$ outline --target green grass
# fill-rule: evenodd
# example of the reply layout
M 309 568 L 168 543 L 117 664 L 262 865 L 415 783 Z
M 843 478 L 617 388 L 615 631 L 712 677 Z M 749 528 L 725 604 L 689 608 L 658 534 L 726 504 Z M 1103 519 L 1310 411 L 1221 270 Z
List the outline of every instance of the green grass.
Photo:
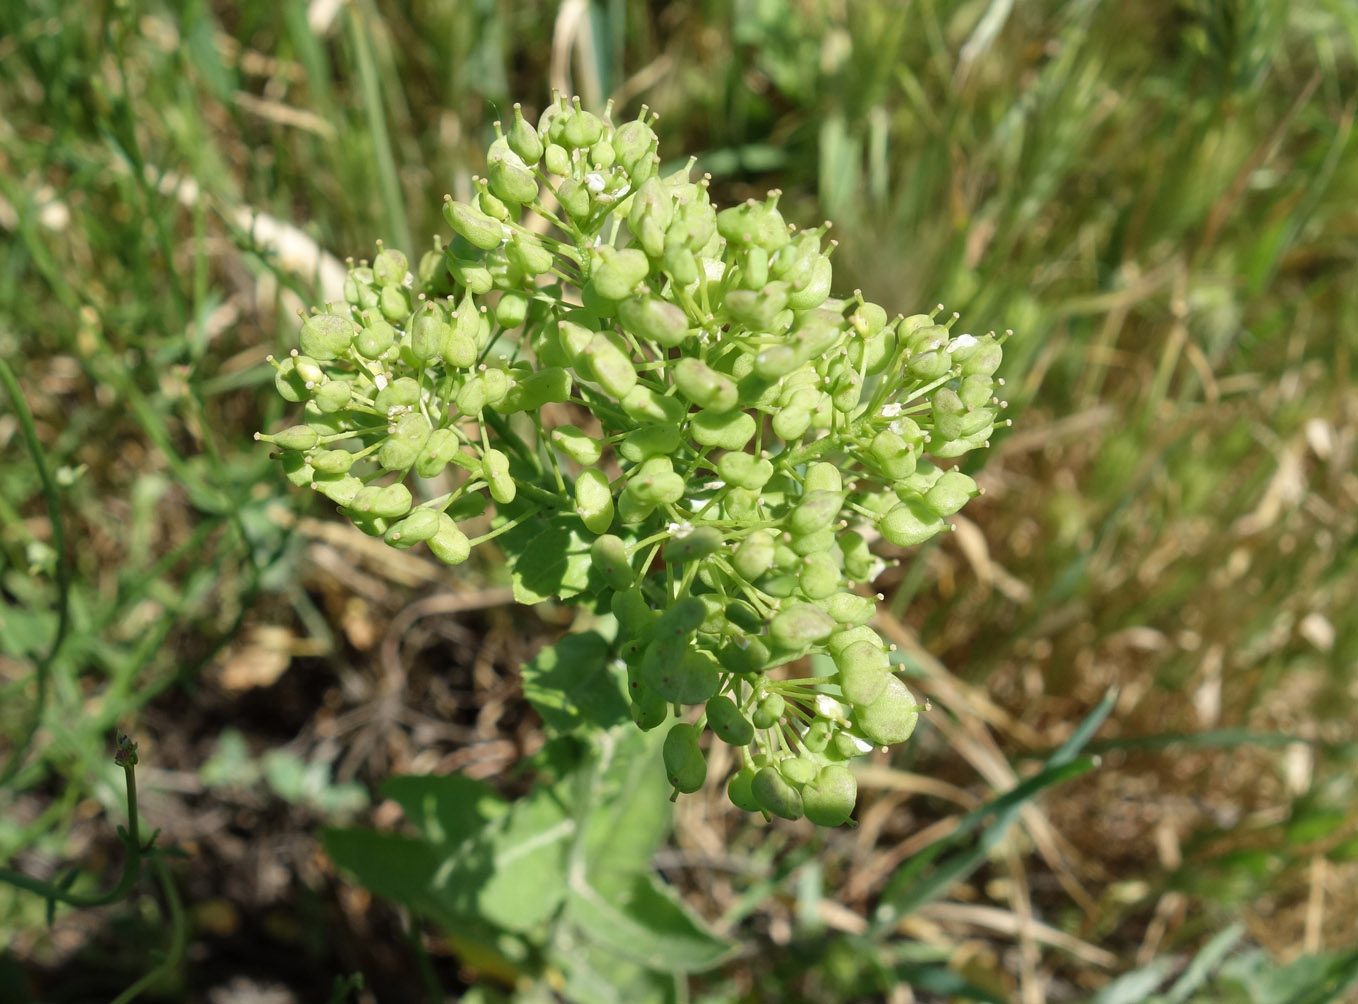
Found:
M 993 728 L 999 750 L 1012 759 L 1058 747 L 1113 686 L 1122 694 L 1102 732 L 1104 766 L 1038 802 L 1073 844 L 1072 867 L 1089 901 L 1081 908 L 1024 836 L 1012 835 L 944 898 L 1022 909 L 1135 963 L 1138 950 L 1172 960 L 1243 917 L 1248 939 L 1285 958 L 1355 943 L 1353 666 L 1358 663 L 1354 354 L 1358 301 L 1357 12 L 1341 0 L 1093 4 L 747 2 L 658 5 L 597 0 L 564 66 L 577 90 L 659 110 L 663 149 L 694 151 L 725 202 L 780 186 L 788 218 L 834 218 L 838 269 L 869 296 L 907 314 L 943 301 L 967 326 L 1013 328 L 1005 367 L 1013 424 L 979 474 L 988 495 L 967 512 L 987 547 L 968 551 L 959 533 L 886 579 L 887 607 L 930 652 L 1029 728 Z M 250 435 L 283 419 L 263 358 L 290 345 L 297 306 L 315 298 L 322 258 L 370 255 L 375 238 L 422 247 L 437 231 L 442 193 L 466 196 L 493 121 L 516 100 L 541 107 L 552 85 L 554 4 L 349 4 L 318 37 L 303 3 L 77 5 L 33 0 L 0 12 L 0 349 L 17 377 L 60 497 L 68 573 L 9 389 L 0 418 L 0 732 L 23 749 L 0 799 L 0 857 L 66 856 L 87 795 L 116 817 L 121 798 L 108 740 L 160 695 L 187 691 L 246 623 L 287 623 L 332 645 L 331 619 L 306 581 L 305 542 L 276 513 L 329 515 L 283 482 Z M 845 999 L 920 965 L 917 929 L 889 932 L 859 964 L 814 924 L 791 926 L 821 974 L 788 960 L 731 974 L 733 992 L 829 982 L 820 999 Z M 1059 951 L 1022 942 L 1023 966 L 991 953 L 962 959 L 963 930 L 947 926 L 928 947 L 974 983 L 1031 1000 L 1038 971 L 1082 993 L 1110 974 Z M 941 727 L 923 731 L 895 765 L 990 797 L 996 789 Z M 879 821 L 874 858 L 953 808 L 918 796 Z M 777 876 L 745 911 L 775 926 L 808 873 L 769 861 Z M 818 854 L 827 900 L 853 870 L 855 836 L 832 837 Z M 36 930 L 41 905 L 0 890 L 0 927 Z M 735 854 L 761 861 L 760 835 L 723 829 Z M 1181 894 L 1185 910 L 1152 941 L 1157 905 Z M 23 747 L 45 661 L 49 663 L 37 739 Z M 299 228 L 289 251 L 267 246 L 279 223 Z M 865 909 L 888 883 L 886 874 L 847 906 Z M 1252 734 L 1296 736 L 1306 747 L 1246 741 Z M 1327 875 L 1316 921 L 1317 868 Z

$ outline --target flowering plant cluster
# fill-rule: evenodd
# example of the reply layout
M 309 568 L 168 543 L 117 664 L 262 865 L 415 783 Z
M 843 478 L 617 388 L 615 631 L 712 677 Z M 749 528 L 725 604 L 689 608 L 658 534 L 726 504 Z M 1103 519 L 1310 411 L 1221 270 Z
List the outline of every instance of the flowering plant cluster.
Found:
M 876 601 L 860 592 L 884 567 L 869 545 L 879 536 L 900 547 L 931 539 L 978 489 L 970 476 L 935 464 L 986 445 L 996 422 L 1001 337 L 956 334 L 933 314 L 894 318 L 861 296 L 833 299 L 828 225 L 800 231 L 780 215 L 778 192 L 719 211 L 690 166 L 663 177 L 649 115 L 617 125 L 558 96 L 533 127 L 520 112 L 489 148 L 487 174 L 469 203 L 445 199 L 444 214 L 455 235 L 411 264 L 402 251 L 380 247 L 372 263 L 351 267 L 342 304 L 329 304 L 303 321 L 299 350 L 275 364 L 278 393 L 303 407 L 304 423 L 261 438 L 279 448 L 287 477 L 332 499 L 359 528 L 400 549 L 422 544 L 444 563 L 459 564 L 484 540 L 510 533 L 526 543 L 511 554 L 521 599 L 589 597 L 618 617 L 616 656 L 625 664 L 633 718 L 643 730 L 671 722 L 671 710 L 701 709 L 669 725 L 662 753 L 675 792 L 694 792 L 706 782 L 705 730 L 742 751 L 727 794 L 741 808 L 834 826 L 849 820 L 857 794 L 848 759 L 910 737 L 921 709 L 890 666 L 888 647 L 870 625 Z M 836 672 L 820 678 L 777 679 L 770 671 L 816 653 L 829 654 Z M 494 502 L 489 532 L 470 538 L 463 526 Z

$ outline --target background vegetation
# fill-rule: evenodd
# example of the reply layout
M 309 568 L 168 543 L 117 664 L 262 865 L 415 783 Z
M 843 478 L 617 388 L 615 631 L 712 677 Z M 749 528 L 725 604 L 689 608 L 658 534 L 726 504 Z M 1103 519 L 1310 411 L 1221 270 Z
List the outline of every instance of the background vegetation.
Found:
M 319 826 L 361 818 L 391 829 L 400 812 L 374 792 L 391 772 L 464 772 L 514 796 L 524 785 L 513 765 L 542 746 L 516 670 L 570 622 L 567 610 L 513 608 L 494 562 L 452 572 L 344 529 L 324 502 L 290 488 L 250 435 L 283 419 L 264 358 L 293 344 L 299 306 L 335 294 L 340 259 L 370 255 L 376 238 L 417 251 L 438 231 L 442 193 L 466 197 L 495 120 L 516 100 L 540 109 L 552 87 L 659 111 L 663 152 L 694 151 L 724 202 L 780 187 L 789 220 L 834 219 L 840 282 L 906 314 L 943 302 L 972 329 L 1013 327 L 1005 367 L 1013 425 L 976 474 L 986 490 L 950 536 L 887 573 L 882 624 L 935 709 L 904 752 L 863 772 L 858 828 L 832 832 L 750 821 L 716 793 L 682 799 L 660 870 L 739 952 L 692 988 L 702 1000 L 1146 1000 L 1330 1000 L 1358 979 L 1358 801 L 1353 790 L 1358 699 L 1358 399 L 1353 374 L 1358 286 L 1358 9 L 1343 0 L 1043 1 L 706 0 L 137 2 L 0 4 L 0 355 L 18 379 L 0 398 L 0 861 L 40 878 L 82 864 L 91 888 L 118 864 L 123 778 L 110 753 L 115 726 L 140 740 L 143 826 L 182 852 L 169 871 L 187 911 L 187 951 L 159 992 L 172 1000 L 235 1000 L 250 986 L 311 1001 L 357 971 L 385 1002 L 495 983 L 438 933 L 344 880 L 317 845 Z M 122 905 L 46 916 L 41 897 L 0 884 L 0 999 L 104 1001 L 153 966 L 169 935 L 147 882 Z M 1096 770 L 977 824 L 965 813 L 1013 786 L 1112 694 Z M 62 546 L 14 392 L 25 398 L 60 507 Z

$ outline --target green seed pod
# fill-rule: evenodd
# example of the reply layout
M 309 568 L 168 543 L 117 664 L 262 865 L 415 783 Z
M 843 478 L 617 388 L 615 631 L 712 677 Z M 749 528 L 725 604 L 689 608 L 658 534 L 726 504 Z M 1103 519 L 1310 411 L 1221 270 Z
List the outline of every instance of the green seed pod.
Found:
M 851 772 L 839 764 L 830 764 L 821 768 L 813 781 L 802 788 L 801 795 L 806 818 L 818 826 L 840 826 L 848 821 L 856 804 L 857 790 L 856 780 Z
M 488 484 L 491 496 L 498 504 L 508 504 L 516 497 L 516 485 L 509 473 L 509 460 L 506 454 L 497 449 L 491 448 L 484 452 L 481 459 L 481 468 L 483 476 Z
M 628 482 L 623 496 L 629 496 L 645 506 L 653 506 L 676 503 L 684 497 L 686 484 L 682 476 L 673 472 L 659 471 L 655 473 L 633 477 Z
M 406 471 L 415 464 L 430 437 L 432 430 L 429 422 L 420 412 L 412 412 L 398 418 L 393 429 L 377 453 L 377 461 L 387 471 Z
M 822 531 L 830 528 L 838 518 L 843 502 L 842 493 L 834 491 L 812 491 L 807 494 L 788 515 L 784 522 L 788 531 L 795 536 L 804 536 Z
M 495 409 L 502 414 L 509 414 L 520 411 L 536 411 L 549 403 L 561 403 L 569 399 L 571 388 L 571 377 L 565 369 L 554 367 L 546 367 L 527 374 L 515 373 L 514 382 Z
M 657 141 L 655 134 L 647 124 L 638 120 L 626 122 L 614 131 L 612 145 L 616 154 L 618 163 L 622 165 L 629 175 L 634 174 L 636 168 L 650 157 L 655 149 Z M 643 183 L 634 178 L 636 182 Z
M 507 135 L 507 145 L 527 166 L 535 165 L 543 156 L 543 145 L 536 131 L 523 117 L 520 105 L 516 103 L 514 107 L 515 119 Z
M 432 539 L 440 529 L 440 514 L 428 509 L 414 509 L 409 516 L 391 525 L 384 534 L 384 539 L 387 544 L 399 549 L 406 549 L 420 542 Z
M 462 533 L 453 519 L 445 513 L 439 513 L 438 530 L 427 542 L 430 551 L 441 561 L 449 565 L 457 565 L 465 561 L 470 553 L 471 548 L 469 539 Z
M 775 281 L 752 290 L 733 290 L 727 293 L 724 299 L 724 308 L 731 319 L 754 332 L 766 332 L 775 330 L 776 318 L 786 308 L 788 287 L 786 283 Z
M 764 618 L 746 601 L 738 599 L 728 599 L 725 605 L 725 617 L 734 625 L 744 631 L 751 632 L 757 632 L 762 631 L 764 624 Z
M 656 507 L 655 503 L 643 502 L 630 492 L 624 490 L 617 498 L 617 514 L 620 521 L 625 525 L 635 525 L 641 523 L 650 518 Z
M 603 245 L 593 251 L 593 263 L 588 284 L 598 296 L 608 301 L 619 302 L 633 295 L 634 288 L 647 277 L 651 265 L 642 250 L 635 248 L 614 249 L 608 245 Z
M 292 451 L 307 451 L 316 446 L 319 438 L 315 430 L 307 425 L 295 425 L 269 437 L 259 435 L 259 439 L 270 442 L 281 449 Z
M 354 337 L 354 347 L 359 354 L 369 359 L 377 359 L 390 349 L 395 339 L 395 329 L 384 319 L 369 316 L 365 318 L 363 327 L 358 330 Z
M 842 760 L 849 760 L 868 754 L 873 748 L 873 744 L 846 731 L 839 731 L 833 736 L 826 750 L 827 755 L 832 755 Z
M 555 256 L 535 239 L 516 232 L 511 237 L 505 248 L 506 257 L 513 266 L 526 275 L 533 276 L 542 275 L 551 271 L 555 264 Z
M 681 393 L 700 408 L 707 409 L 717 413 L 728 412 L 735 408 L 739 402 L 737 386 L 729 377 L 713 370 L 700 360 L 692 357 L 684 357 L 672 370 L 675 384 Z
M 941 387 L 934 394 L 932 402 L 932 410 L 934 437 L 940 441 L 959 439 L 963 434 L 963 418 L 967 411 L 956 392 L 947 387 Z
M 668 778 L 670 782 L 677 791 L 688 793 L 699 791 L 706 780 L 707 763 L 699 745 L 699 733 L 695 726 L 681 722 L 672 726 L 665 739 L 662 752 Z
M 798 790 L 788 783 L 776 767 L 766 766 L 758 770 L 751 782 L 751 793 L 754 800 L 762 810 L 785 819 L 794 820 L 803 816 L 802 797 Z
M 411 328 L 409 346 L 411 354 L 421 363 L 425 363 L 441 355 L 446 341 L 451 329 L 438 306 L 431 302 L 427 302 L 424 308 L 418 311 Z
M 594 379 L 606 393 L 615 399 L 621 399 L 637 385 L 637 375 L 631 358 L 604 333 L 596 333 L 582 354 L 588 361 Z
M 995 384 L 992 378 L 987 375 L 978 374 L 964 377 L 960 382 L 958 389 L 959 398 L 967 409 L 979 409 L 987 405 L 992 399 L 994 395 Z
M 482 187 L 476 197 L 476 207 L 482 212 L 491 218 L 502 223 L 507 223 L 513 218 L 506 203 L 491 193 L 489 189 Z
M 740 746 L 748 745 L 754 738 L 754 729 L 750 722 L 744 717 L 729 696 L 720 695 L 710 699 L 706 706 L 708 725 L 719 739 L 731 745 Z
M 866 626 L 856 626 L 835 632 L 827 642 L 827 649 L 833 657 L 859 641 L 868 641 L 880 646 L 881 638 L 874 629 Z
M 582 466 L 592 466 L 598 462 L 602 453 L 602 449 L 598 441 L 577 427 L 570 425 L 564 425 L 552 430 L 551 441 L 558 450 Z
M 409 267 L 407 256 L 398 249 L 384 249 L 377 254 L 373 262 L 372 268 L 374 279 L 379 285 L 400 285 L 404 283 Z
M 817 718 L 811 722 L 802 738 L 803 745 L 809 750 L 816 753 L 824 752 L 828 745 L 833 731 L 833 723 L 825 718 Z
M 580 109 L 577 104 L 576 111 L 566 117 L 561 136 L 563 142 L 566 146 L 578 149 L 592 147 L 603 135 L 603 125 L 599 118 L 591 113 Z
M 690 596 L 673 603 L 660 616 L 656 624 L 655 633 L 657 637 L 665 637 L 686 639 L 696 631 L 708 614 L 701 599 Z
M 633 463 L 641 463 L 653 457 L 672 456 L 678 449 L 681 442 L 681 435 L 678 429 L 672 425 L 651 425 L 642 427 L 627 434 L 617 447 L 619 454 L 625 459 Z
M 687 287 L 697 281 L 699 273 L 699 266 L 694 253 L 682 242 L 667 240 L 663 257 L 663 269 L 679 287 Z
M 650 638 L 653 626 L 657 620 L 657 616 L 639 588 L 635 587 L 626 590 L 615 592 L 610 602 L 610 608 L 618 622 L 619 639 L 625 641 L 638 638 Z
M 450 198 L 443 203 L 443 211 L 445 218 L 454 231 L 474 247 L 486 250 L 498 248 L 505 238 L 505 229 L 502 223 L 468 204 L 455 201 Z
M 936 483 L 924 495 L 924 503 L 940 517 L 946 517 L 958 512 L 968 501 L 979 493 L 976 483 L 972 478 L 955 469 L 943 473 Z
M 779 694 L 774 693 L 766 696 L 759 702 L 752 716 L 752 723 L 755 728 L 761 730 L 770 729 L 782 718 L 786 708 L 785 699 Z
M 804 282 L 789 281 L 788 305 L 791 309 L 805 311 L 814 309 L 824 303 L 829 294 L 832 281 L 832 268 L 829 258 L 823 255 L 818 255 L 811 266 L 810 277 Z
M 919 498 L 912 498 L 893 507 L 878 523 L 878 530 L 890 543 L 903 547 L 911 547 L 925 542 L 944 529 L 943 520 Z
M 831 551 L 835 544 L 838 531 L 834 528 L 829 528 L 824 530 L 796 537 L 788 545 L 790 551 L 799 558 L 818 553 Z
M 842 476 L 838 467 L 834 464 L 826 462 L 818 462 L 810 465 L 807 469 L 804 484 L 804 490 L 808 497 L 814 493 L 821 492 L 833 493 L 842 498 L 843 486 Z
M 722 512 L 725 518 L 744 523 L 756 521 L 759 517 L 759 498 L 757 493 L 747 489 L 729 486 L 722 498 L 721 506 Z
M 591 164 L 601 169 L 606 169 L 612 166 L 616 160 L 616 154 L 612 147 L 609 137 L 605 135 L 600 140 L 590 147 L 588 155 Z
M 348 451 L 340 449 L 338 450 L 319 450 L 307 457 L 307 461 L 318 475 L 331 476 L 346 474 L 351 468 L 355 457 Z
M 723 537 L 721 531 L 714 527 L 705 525 L 696 527 L 684 535 L 671 538 L 663 547 L 663 559 L 668 564 L 681 564 L 702 559 L 718 551 L 722 547 Z
M 312 482 L 312 487 L 317 491 L 341 507 L 348 506 L 364 485 L 358 478 L 351 475 L 343 475 L 333 479 L 317 479 Z
M 469 377 L 456 394 L 455 405 L 460 414 L 471 416 L 479 416 L 487 404 L 486 383 L 480 374 Z
M 810 427 L 813 415 L 809 409 L 799 406 L 786 407 L 774 415 L 772 425 L 775 434 L 786 442 L 798 442 Z
M 432 478 L 441 473 L 461 447 L 455 432 L 447 428 L 434 429 L 426 441 L 414 465 L 416 473 L 422 478 Z
M 768 460 L 743 452 L 728 452 L 721 457 L 717 465 L 718 476 L 729 485 L 735 486 L 757 492 L 767 484 L 774 472 L 773 464 Z
M 357 332 L 356 324 L 347 318 L 332 314 L 315 314 L 305 320 L 300 331 L 300 347 L 303 355 L 318 360 L 330 360 L 346 355 Z
M 689 647 L 686 639 L 669 639 L 658 637 L 646 649 L 641 668 L 643 681 L 669 702 L 688 705 L 704 703 L 718 691 L 720 678 L 719 665 L 708 654 Z
M 649 688 L 642 686 L 632 697 L 630 710 L 633 721 L 643 732 L 648 732 L 662 724 L 669 718 L 670 706 L 666 700 Z
M 596 538 L 591 547 L 591 560 L 593 568 L 610 588 L 617 590 L 628 590 L 634 583 L 634 573 L 627 555 L 625 543 L 617 536 L 605 534 Z
M 806 757 L 798 756 L 795 757 L 787 757 L 777 763 L 777 769 L 789 783 L 799 788 L 813 780 L 820 764 Z
M 961 359 L 963 376 L 981 375 L 990 376 L 998 370 L 1003 358 L 1003 349 L 993 336 L 987 335 L 975 340 L 975 345 L 960 349 L 954 348 L 954 358 L 958 357 L 959 351 L 965 352 L 965 358 Z
M 770 636 L 787 649 L 796 649 L 815 644 L 828 638 L 836 627 L 835 623 L 825 612 L 809 603 L 793 603 L 784 607 L 770 622 Z
M 740 635 L 729 637 L 727 643 L 722 645 L 718 651 L 718 662 L 727 672 L 743 675 L 758 673 L 763 667 L 767 654 L 761 643 L 758 645 L 752 644 L 758 640 Z
M 834 654 L 833 658 L 837 667 L 839 685 L 844 698 L 855 705 L 869 705 L 885 691 L 889 674 L 889 658 L 879 639 L 876 643 L 864 640 L 856 642 Z
M 410 491 L 404 484 L 397 482 L 381 489 L 373 499 L 370 510 L 371 514 L 376 517 L 392 520 L 405 516 L 411 509 L 413 500 Z
M 692 419 L 689 428 L 691 437 L 702 446 L 719 448 L 730 451 L 740 451 L 752 440 L 758 428 L 754 418 L 743 411 L 735 410 L 720 412 L 709 409 L 700 410 Z
M 563 177 L 570 175 L 572 170 L 572 162 L 570 153 L 563 147 L 555 143 L 549 143 L 544 150 L 544 165 L 549 173 Z
M 277 364 L 274 380 L 276 392 L 288 403 L 299 403 L 307 399 L 309 395 L 309 389 L 306 380 L 297 372 L 296 357 L 289 357 Z
M 814 600 L 822 600 L 835 594 L 842 584 L 842 572 L 828 553 L 820 552 L 811 554 L 805 557 L 798 576 L 801 591 L 808 598 Z
M 763 810 L 760 804 L 753 796 L 752 783 L 757 771 L 752 767 L 745 767 L 733 774 L 727 784 L 727 795 L 732 804 L 741 809 L 748 812 L 757 812 Z
M 908 477 L 915 471 L 918 456 L 903 437 L 889 430 L 883 430 L 875 435 L 868 448 L 869 457 L 883 473 L 894 480 Z
M 677 397 L 656 394 L 644 385 L 638 384 L 620 401 L 621 405 L 630 418 L 639 423 L 647 422 L 661 424 L 678 425 L 683 419 L 688 409 L 683 401 Z
M 558 187 L 556 195 L 563 208 L 570 217 L 577 222 L 583 222 L 587 220 L 590 214 L 592 207 L 589 190 L 584 183 L 573 177 L 567 177 Z
M 495 308 L 495 315 L 496 323 L 505 330 L 516 328 L 523 324 L 527 317 L 530 301 L 529 297 L 524 293 L 513 291 L 504 292 Z
M 503 202 L 519 205 L 532 204 L 538 197 L 538 183 L 532 172 L 512 163 L 505 158 L 491 162 L 488 169 L 488 181 L 491 192 Z
M 746 537 L 737 547 L 732 556 L 732 565 L 735 571 L 748 582 L 755 582 L 772 567 L 775 553 L 775 541 L 771 534 L 763 530 L 758 530 Z
M 905 741 L 913 733 L 918 721 L 919 706 L 903 682 L 896 676 L 888 674 L 886 686 L 881 695 L 869 705 L 855 707 L 853 715 L 856 726 L 865 738 L 877 745 L 888 746 Z
M 791 346 L 784 344 L 776 344 L 763 349 L 755 357 L 753 372 L 762 379 L 772 381 L 793 373 L 801 364 L 798 355 Z
M 626 330 L 637 338 L 669 348 L 680 346 L 687 336 L 689 329 L 687 314 L 676 305 L 652 296 L 634 296 L 624 299 L 618 306 L 618 318 Z
M 448 268 L 455 281 L 465 288 L 468 293 L 482 296 L 494 288 L 495 283 L 490 271 L 478 261 L 449 256 L 448 261 Z
M 837 592 L 821 601 L 818 605 L 840 625 L 857 626 L 867 624 L 876 615 L 876 603 L 872 599 L 848 592 Z

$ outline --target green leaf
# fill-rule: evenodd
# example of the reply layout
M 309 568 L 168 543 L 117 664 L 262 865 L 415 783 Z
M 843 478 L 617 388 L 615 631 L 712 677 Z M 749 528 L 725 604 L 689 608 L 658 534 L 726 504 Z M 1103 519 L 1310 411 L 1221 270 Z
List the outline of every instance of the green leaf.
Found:
M 550 728 L 562 733 L 584 728 L 609 728 L 620 723 L 632 724 L 625 689 L 625 676 L 612 665 L 606 640 L 596 632 L 585 632 L 566 636 L 554 645 L 544 649 L 524 668 L 522 677 L 524 694 Z
M 659 752 L 664 730 L 641 732 L 629 723 L 602 736 L 599 787 L 594 797 L 594 807 L 585 823 L 587 831 L 585 840 L 589 882 L 599 894 L 610 900 L 624 896 L 635 875 L 648 869 L 652 856 L 671 830 L 674 810 L 669 800 L 663 762 Z
M 600 948 L 586 945 L 576 947 L 556 960 L 568 978 L 562 994 L 569 1000 L 581 1004 L 676 1004 L 680 1000 L 677 975 L 657 972 L 618 957 Z
M 583 937 L 625 958 L 659 971 L 688 972 L 704 970 L 718 963 L 734 949 L 731 943 L 710 933 L 702 922 L 654 875 L 636 875 L 626 896 L 606 899 L 595 889 L 584 883 L 572 887 L 567 903 L 567 916 Z
M 569 599 L 587 590 L 591 565 L 590 544 L 581 534 L 582 525 L 576 516 L 560 515 L 541 520 L 532 520 L 503 537 L 502 546 L 510 560 L 513 587 L 516 601 L 526 604 L 540 603 L 552 598 Z
M 432 775 L 391 777 L 382 786 L 383 794 L 400 805 L 406 817 L 431 844 L 452 847 L 479 833 L 485 825 L 509 811 L 509 803 L 487 784 L 460 774 L 442 776 Z
M 377 895 L 417 909 L 425 900 L 430 883 L 439 863 L 438 856 L 428 844 L 419 840 L 362 828 L 325 829 L 322 839 L 324 848 L 338 867 L 352 874 L 366 888 Z

